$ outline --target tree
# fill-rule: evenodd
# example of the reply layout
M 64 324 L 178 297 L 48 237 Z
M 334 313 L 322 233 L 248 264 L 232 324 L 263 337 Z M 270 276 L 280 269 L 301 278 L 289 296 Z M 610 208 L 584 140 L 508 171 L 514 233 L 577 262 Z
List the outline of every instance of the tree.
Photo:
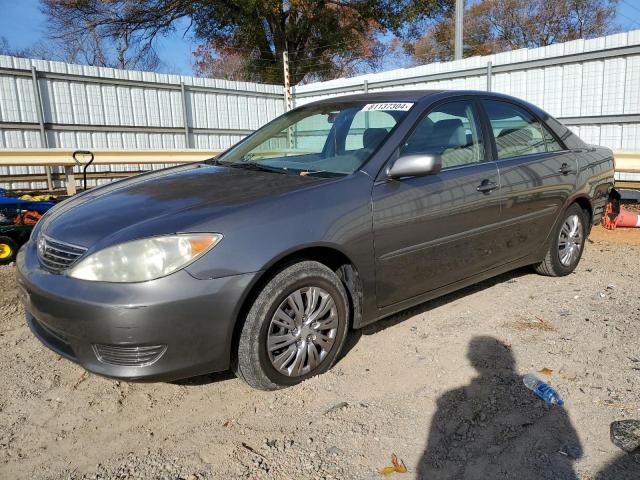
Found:
M 195 58 L 194 65 L 194 71 L 198 76 L 239 81 L 250 81 L 253 79 L 249 77 L 249 66 L 248 57 L 241 52 L 233 50 L 217 49 L 213 46 L 208 44 L 200 44 L 193 53 Z
M 135 32 L 123 29 L 114 36 L 103 23 L 108 19 L 111 23 L 121 21 L 122 9 L 118 8 L 109 0 L 94 2 L 90 9 L 72 9 L 70 1 L 42 0 L 41 5 L 43 12 L 48 18 L 48 35 L 50 42 L 44 49 L 42 45 L 34 49 L 41 57 L 74 63 L 80 63 L 95 66 L 128 69 L 157 70 L 161 63 L 152 45 L 148 43 L 141 42 Z M 88 2 L 80 1 L 78 3 L 86 4 Z
M 589 38 L 604 35 L 610 32 L 614 23 L 618 0 L 555 0 L 551 2 L 544 0 L 484 0 L 489 4 L 486 13 L 486 18 L 490 23 L 496 34 L 509 48 L 533 48 L 583 38 Z
M 419 30 L 418 26 L 445 13 L 455 0 L 182 0 L 42 0 L 53 18 L 73 23 L 75 32 L 83 32 L 89 25 L 100 38 L 106 36 L 112 39 L 131 38 L 143 49 L 151 49 L 155 37 L 174 31 L 177 20 L 188 17 L 193 33 L 203 42 L 196 55 L 196 69 L 200 72 L 228 72 L 227 63 L 233 62 L 243 73 L 243 78 L 274 83 L 282 83 L 282 55 L 285 50 L 289 52 L 292 83 L 296 84 L 309 77 L 327 78 L 350 70 L 359 64 L 375 64 L 385 50 L 379 35 L 389 32 L 410 36 Z
M 0 55 L 8 55 L 13 56 L 14 54 L 12 49 L 10 46 L 8 41 L 6 37 L 2 36 L 0 38 Z
M 0 55 L 5 55 L 19 57 L 26 57 L 30 56 L 31 50 L 29 49 L 16 49 L 10 46 L 8 39 L 4 36 L 0 36 Z
M 465 13 L 463 31 L 464 38 L 463 47 L 463 56 L 467 57 L 471 56 L 486 55 L 505 49 L 505 43 L 496 35 L 487 16 L 488 1 L 472 5 Z M 443 20 L 430 26 L 427 30 L 427 34 L 420 38 L 412 44 L 407 45 L 407 49 L 417 63 L 425 63 L 437 61 L 448 61 L 453 59 L 455 47 L 455 26 L 453 14 L 445 16 Z
M 539 47 L 580 38 L 590 38 L 607 34 L 612 31 L 617 8 L 618 0 L 555 0 L 551 2 L 544 0 L 482 0 L 466 10 L 464 26 L 464 56 L 485 55 L 511 49 Z M 427 34 L 413 43 L 407 44 L 406 48 L 418 63 L 433 61 L 444 61 L 453 59 L 454 43 L 454 26 L 453 13 L 450 12 L 440 21 L 429 28 Z

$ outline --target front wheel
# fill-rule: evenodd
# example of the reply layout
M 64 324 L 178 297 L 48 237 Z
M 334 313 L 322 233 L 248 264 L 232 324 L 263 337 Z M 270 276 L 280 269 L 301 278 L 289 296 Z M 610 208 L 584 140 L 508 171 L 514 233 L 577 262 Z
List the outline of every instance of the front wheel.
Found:
M 264 390 L 273 390 L 297 384 L 306 379 L 326 371 L 334 364 L 346 338 L 349 321 L 349 304 L 346 290 L 337 275 L 325 265 L 312 261 L 303 261 L 283 269 L 266 284 L 251 306 L 240 334 L 237 355 L 233 366 L 237 376 L 253 387 Z
M 581 258 L 588 231 L 587 226 L 588 216 L 580 206 L 576 204 L 572 204 L 565 212 L 561 221 L 556 228 L 554 232 L 547 252 L 545 258 L 540 264 L 536 266 L 536 271 L 541 274 L 551 276 L 562 276 L 567 275 L 573 271 L 577 266 Z

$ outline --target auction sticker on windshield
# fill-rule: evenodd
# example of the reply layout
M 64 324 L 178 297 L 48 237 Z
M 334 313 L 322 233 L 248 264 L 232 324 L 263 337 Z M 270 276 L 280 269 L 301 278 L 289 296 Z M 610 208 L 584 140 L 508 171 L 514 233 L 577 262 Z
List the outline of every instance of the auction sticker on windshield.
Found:
M 373 104 L 368 104 L 363 107 L 361 111 L 408 111 L 413 105 L 413 103 L 375 103 Z

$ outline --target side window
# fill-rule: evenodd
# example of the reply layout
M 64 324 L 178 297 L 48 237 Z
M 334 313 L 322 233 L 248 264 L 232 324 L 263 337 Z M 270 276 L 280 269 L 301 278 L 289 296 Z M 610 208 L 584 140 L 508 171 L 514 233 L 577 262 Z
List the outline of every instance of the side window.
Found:
M 397 123 L 395 118 L 389 113 L 382 111 L 360 111 L 355 114 L 346 137 L 345 148 L 346 152 L 365 148 L 373 151 Z
M 546 152 L 545 139 L 543 135 L 543 130 L 538 121 L 525 110 L 510 103 L 492 100 L 485 100 L 484 104 L 496 142 L 498 159 L 505 159 L 525 155 Z
M 442 168 L 447 168 L 484 161 L 485 153 L 480 124 L 473 102 L 465 100 L 446 103 L 435 108 L 422 118 L 401 149 L 401 155 L 426 153 L 439 154 L 442 158 Z

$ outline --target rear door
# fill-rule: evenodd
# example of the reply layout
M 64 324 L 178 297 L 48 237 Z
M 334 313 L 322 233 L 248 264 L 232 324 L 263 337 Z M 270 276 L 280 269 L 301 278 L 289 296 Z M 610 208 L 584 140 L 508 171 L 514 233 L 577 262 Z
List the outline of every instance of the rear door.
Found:
M 445 102 L 434 107 L 422 118 L 400 148 L 399 155 L 434 153 L 442 156 L 442 170 L 439 174 L 419 177 L 408 177 L 396 180 L 381 178 L 374 185 L 372 194 L 376 273 L 376 288 L 378 305 L 382 307 L 408 299 L 457 281 L 489 268 L 493 262 L 494 229 L 499 220 L 499 181 L 497 165 L 491 159 L 486 139 L 490 133 L 482 126 L 475 99 L 464 99 Z
M 575 156 L 571 151 L 566 149 L 544 124 L 523 106 L 507 101 L 487 98 L 483 100 L 483 106 L 491 128 L 501 185 L 500 196 L 502 230 L 496 240 L 498 244 L 496 262 L 501 263 L 518 260 L 536 251 L 543 245 L 559 212 L 575 188 L 577 167 Z

